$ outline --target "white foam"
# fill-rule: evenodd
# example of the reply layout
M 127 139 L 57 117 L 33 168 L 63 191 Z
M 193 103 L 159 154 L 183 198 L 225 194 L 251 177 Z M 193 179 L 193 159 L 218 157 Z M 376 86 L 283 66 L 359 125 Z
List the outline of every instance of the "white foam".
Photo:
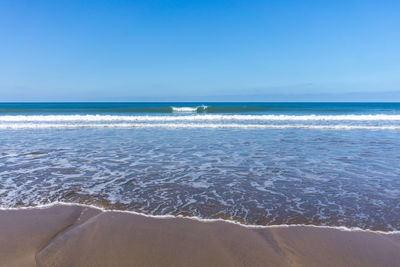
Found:
M 59 205 L 68 206 L 78 206 L 92 208 L 100 210 L 103 212 L 110 212 L 127 213 L 151 218 L 162 219 L 168 219 L 181 218 L 193 220 L 207 223 L 218 222 L 223 222 L 237 225 L 242 227 L 254 229 L 286 228 L 291 227 L 308 227 L 324 229 L 334 229 L 342 231 L 353 232 L 366 232 L 389 235 L 394 234 L 400 234 L 400 230 L 390 231 L 382 231 L 378 230 L 364 229 L 357 227 L 335 226 L 316 225 L 310 224 L 292 224 L 270 225 L 254 225 L 244 224 L 237 221 L 219 218 L 215 219 L 211 219 L 203 218 L 196 216 L 170 215 L 153 215 L 132 211 L 123 210 L 107 209 L 93 205 L 84 204 L 67 202 L 57 202 L 35 206 L 21 207 L 16 208 L 14 207 L 8 207 L 0 206 L 0 210 L 22 210 L 43 209 L 48 208 Z
M 149 116 L 145 115 L 141 116 L 129 116 L 107 115 L 6 115 L 0 116 L 0 122 L 82 122 L 108 122 L 112 121 L 131 122 L 153 122 L 188 121 L 250 121 L 254 120 L 259 121 L 400 121 L 400 115 L 377 114 L 365 115 L 356 115 L 352 114 L 344 115 L 221 115 L 217 114 L 213 115 L 207 114 L 199 114 L 195 115 L 181 115 Z M 176 112 L 195 112 L 199 107 L 192 108 L 190 107 L 181 107 L 177 108 L 173 107 Z
M 196 112 L 200 109 L 204 109 L 203 110 L 207 109 L 207 106 L 201 105 L 203 106 L 191 107 L 171 107 L 173 112 L 186 112 L 184 113 L 191 112 Z
M 211 124 L 201 123 L 113 123 L 91 124 L 86 123 L 76 124 L 46 123 L 9 123 L 7 124 L 0 124 L 0 129 L 49 129 L 53 128 L 58 129 L 93 128 L 155 128 L 184 129 L 216 129 L 223 128 L 246 129 L 305 129 L 328 130 L 400 130 L 400 125 L 383 125 L 379 126 L 357 125 L 318 125 L 296 124 L 285 124 L 281 125 L 277 124 L 239 124 L 215 123 Z
M 195 112 L 197 111 L 197 107 L 172 107 L 173 112 Z

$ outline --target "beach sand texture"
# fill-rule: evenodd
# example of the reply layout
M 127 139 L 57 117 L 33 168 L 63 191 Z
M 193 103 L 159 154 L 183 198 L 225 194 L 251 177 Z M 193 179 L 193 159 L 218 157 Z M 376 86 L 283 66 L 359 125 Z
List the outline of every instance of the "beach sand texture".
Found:
M 287 227 L 263 229 L 252 229 L 224 222 L 203 222 L 180 218 L 159 219 L 121 212 L 103 212 L 97 209 L 80 206 L 54 206 L 49 208 L 20 210 L 0 210 L 0 266 L 400 266 L 400 235 L 396 234 L 387 235 L 369 232 L 355 232 L 309 227 Z

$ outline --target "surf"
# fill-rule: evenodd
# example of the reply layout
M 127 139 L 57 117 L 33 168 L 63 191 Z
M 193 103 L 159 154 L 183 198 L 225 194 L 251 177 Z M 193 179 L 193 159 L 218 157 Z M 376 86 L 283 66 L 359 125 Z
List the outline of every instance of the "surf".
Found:
M 235 114 L 231 115 L 206 114 L 186 115 L 113 115 L 89 115 L 91 114 L 83 115 L 73 114 L 75 115 L 4 115 L 0 116 L 0 122 L 63 122 L 67 121 L 76 122 L 90 122 L 113 121 L 400 121 L 400 115 L 382 114 L 372 114 L 358 115 L 354 114 L 338 115 L 317 115 L 315 114 L 309 115 L 239 115 Z M 193 113 L 200 109 L 207 109 L 204 107 L 199 107 L 180 107 L 173 108 L 178 113 Z
M 12 124 L 0 124 L 0 130 L 15 129 L 63 129 L 86 128 L 154 128 L 177 129 L 250 129 L 299 129 L 322 130 L 400 130 L 400 125 L 385 125 L 379 126 L 357 125 L 316 125 L 294 124 L 242 124 L 200 123 L 113 123 L 89 124 L 85 123 L 81 124 L 41 123 L 16 123 Z
M 190 107 L 171 107 L 172 111 L 173 112 L 190 113 L 198 112 L 202 112 L 206 111 L 208 107 L 204 105 L 200 105 L 202 106 Z

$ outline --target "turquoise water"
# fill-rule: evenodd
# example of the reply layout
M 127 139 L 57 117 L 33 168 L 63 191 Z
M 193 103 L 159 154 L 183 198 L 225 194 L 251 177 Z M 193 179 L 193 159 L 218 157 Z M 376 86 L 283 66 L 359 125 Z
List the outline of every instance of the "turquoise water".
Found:
M 316 113 L 321 114 L 344 114 L 348 113 L 355 114 L 375 114 L 379 113 L 392 114 L 400 114 L 400 103 L 207 103 L 203 102 L 193 103 L 175 103 L 171 102 L 169 103 L 0 103 L 0 114 L 98 114 L 124 114 L 147 113 L 151 114 L 158 113 L 174 113 L 173 107 L 198 107 L 195 113 L 212 113 L 255 114 L 265 113 L 266 114 L 312 114 Z M 207 108 L 200 108 L 205 105 Z
M 128 210 L 157 215 L 178 215 L 228 219 L 247 224 L 265 225 L 304 224 L 353 227 L 386 231 L 400 231 L 400 103 L 36 103 L 1 103 L 0 110 L 0 206 L 5 207 L 27 207 L 58 202 L 90 204 L 112 209 Z

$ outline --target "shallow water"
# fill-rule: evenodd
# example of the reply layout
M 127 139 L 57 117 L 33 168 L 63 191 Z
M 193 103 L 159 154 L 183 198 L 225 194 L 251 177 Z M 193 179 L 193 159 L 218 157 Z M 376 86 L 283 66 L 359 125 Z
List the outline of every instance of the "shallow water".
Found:
M 62 107 L 55 111 L 43 111 L 13 108 L 0 115 L 0 205 L 4 207 L 25 207 L 57 202 L 67 202 L 91 204 L 112 209 L 130 210 L 155 215 L 179 215 L 229 219 L 244 223 L 261 225 L 302 224 L 355 227 L 387 231 L 400 230 L 400 117 L 398 104 L 392 104 L 354 108 L 346 105 L 327 106 L 323 113 L 323 104 L 317 103 L 314 112 L 301 110 L 294 103 L 291 110 L 284 104 L 287 111 L 276 114 L 265 110 L 210 114 L 199 113 L 195 111 L 164 114 L 153 112 L 116 114 L 112 112 L 98 114 L 87 111 L 73 112 Z M 202 106 L 198 104 L 189 107 Z

